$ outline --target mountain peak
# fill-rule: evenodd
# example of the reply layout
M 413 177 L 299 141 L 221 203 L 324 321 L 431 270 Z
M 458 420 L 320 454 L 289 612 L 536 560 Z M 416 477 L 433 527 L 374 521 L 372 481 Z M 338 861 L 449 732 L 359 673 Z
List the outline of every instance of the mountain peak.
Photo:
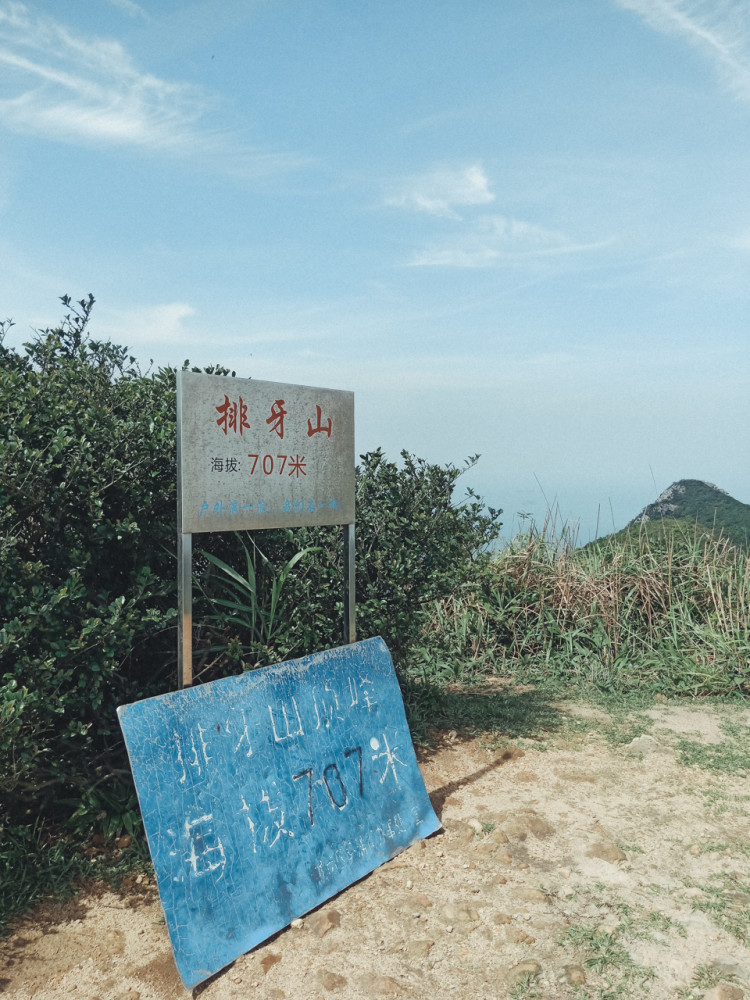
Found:
M 750 506 L 734 499 L 726 491 L 711 483 L 695 479 L 683 479 L 674 483 L 661 493 L 654 502 L 648 504 L 628 526 L 664 519 L 689 519 L 709 530 L 722 533 L 736 545 L 747 546 L 750 538 Z

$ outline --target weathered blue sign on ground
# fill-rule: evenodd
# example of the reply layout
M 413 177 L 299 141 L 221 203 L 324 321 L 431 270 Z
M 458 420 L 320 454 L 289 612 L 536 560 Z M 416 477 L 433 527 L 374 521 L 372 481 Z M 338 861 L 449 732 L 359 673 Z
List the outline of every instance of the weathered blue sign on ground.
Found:
M 192 987 L 410 845 L 439 828 L 417 764 L 390 655 L 382 639 L 374 639 L 121 707 L 118 713 L 126 741 L 176 963 L 185 986 Z

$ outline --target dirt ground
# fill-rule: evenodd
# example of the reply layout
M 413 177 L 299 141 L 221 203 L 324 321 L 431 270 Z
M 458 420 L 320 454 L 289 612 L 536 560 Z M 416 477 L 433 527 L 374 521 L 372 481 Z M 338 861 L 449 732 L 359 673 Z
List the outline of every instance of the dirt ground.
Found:
M 732 768 L 733 742 L 750 736 L 750 710 L 662 706 L 624 723 L 578 703 L 558 706 L 569 724 L 550 737 L 496 743 L 445 736 L 419 758 L 426 786 L 445 829 L 413 847 L 192 991 L 201 1000 L 338 998 L 356 1000 L 392 996 L 431 998 L 666 998 L 736 1000 L 750 995 L 750 819 L 750 775 L 744 766 Z M 69 904 L 46 905 L 18 924 L 11 937 L 0 943 L 0 991 L 19 1000 L 169 1000 L 188 996 L 177 975 L 154 884 L 144 875 L 131 879 L 121 893 L 85 891 Z

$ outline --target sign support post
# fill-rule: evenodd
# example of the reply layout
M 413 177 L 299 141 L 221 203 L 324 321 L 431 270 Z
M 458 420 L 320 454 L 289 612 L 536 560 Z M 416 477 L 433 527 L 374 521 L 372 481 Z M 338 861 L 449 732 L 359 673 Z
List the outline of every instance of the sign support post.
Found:
M 192 686 L 192 535 L 178 530 L 177 546 L 178 564 L 178 689 Z
M 342 526 L 344 544 L 343 549 L 344 577 L 344 625 L 343 632 L 344 644 L 356 643 L 355 600 L 355 524 L 350 524 Z

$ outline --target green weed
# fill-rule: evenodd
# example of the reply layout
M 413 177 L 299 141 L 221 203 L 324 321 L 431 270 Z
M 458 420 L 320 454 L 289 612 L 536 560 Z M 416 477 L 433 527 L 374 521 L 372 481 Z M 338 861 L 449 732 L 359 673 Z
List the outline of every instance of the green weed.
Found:
M 698 989 L 705 990 L 711 989 L 719 983 L 721 978 L 718 972 L 710 965 L 700 965 L 695 968 L 692 977 L 692 982 Z
M 729 774 L 733 774 L 750 771 L 750 727 L 734 720 L 729 719 L 722 722 L 721 728 L 727 738 L 718 744 L 706 744 L 684 737 L 679 739 L 676 744 L 680 762 L 685 766 L 698 766 L 708 770 Z
M 511 1000 L 535 1000 L 542 997 L 537 980 L 537 977 L 533 974 L 526 974 L 513 984 L 510 990 L 510 995 Z
M 746 945 L 750 940 L 750 882 L 737 875 L 722 872 L 711 875 L 707 883 L 701 884 L 694 881 L 687 881 L 685 885 L 698 886 L 704 895 L 693 901 L 693 908 L 704 912 L 721 928 L 725 930 Z
M 583 961 L 586 967 L 596 972 L 601 973 L 610 966 L 615 966 L 622 970 L 641 970 L 635 964 L 627 951 L 618 940 L 617 935 L 605 932 L 588 926 L 575 925 L 566 929 L 560 943 L 568 943 L 588 953 L 588 957 Z

